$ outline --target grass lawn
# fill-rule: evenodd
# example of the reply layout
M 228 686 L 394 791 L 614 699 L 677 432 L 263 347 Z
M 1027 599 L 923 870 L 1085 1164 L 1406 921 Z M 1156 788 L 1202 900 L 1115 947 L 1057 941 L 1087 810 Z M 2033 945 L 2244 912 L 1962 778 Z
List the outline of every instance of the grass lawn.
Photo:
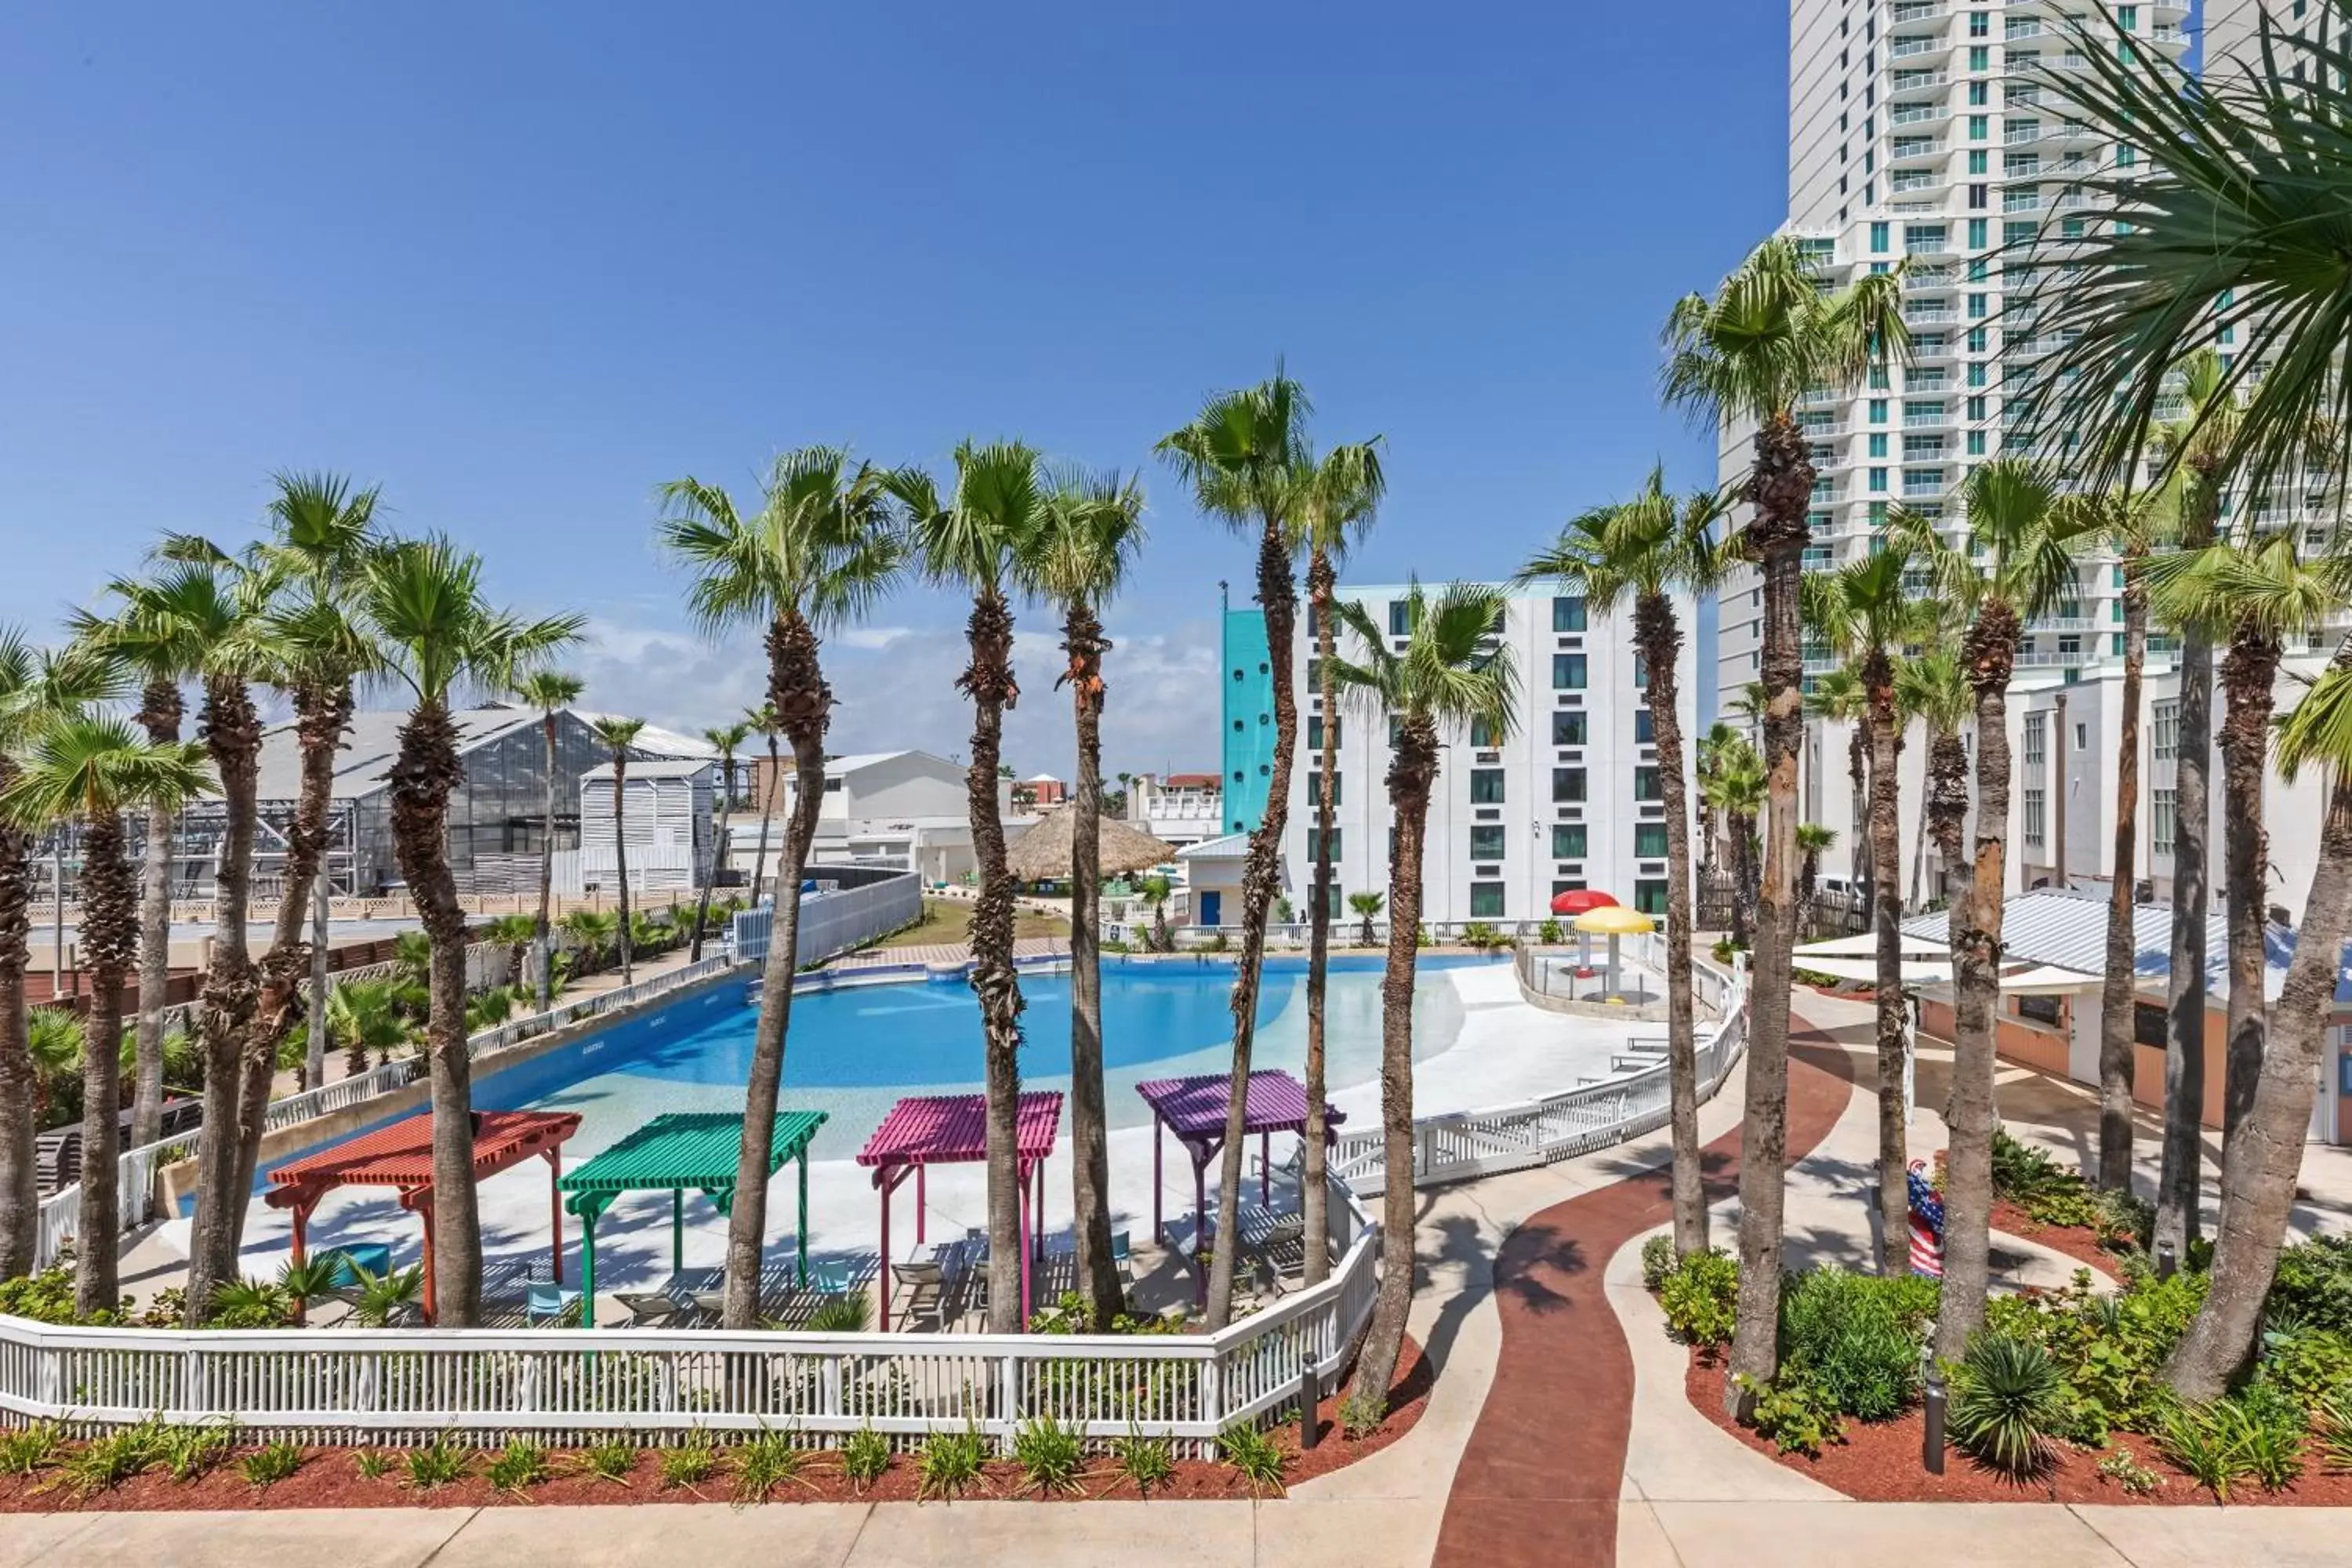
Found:
M 877 950 L 921 945 L 962 943 L 969 941 L 971 905 L 964 900 L 925 899 L 923 919 L 915 925 L 887 937 L 871 945 Z M 1067 936 L 1069 923 L 1065 920 L 1023 909 L 1016 912 L 1015 938 Z

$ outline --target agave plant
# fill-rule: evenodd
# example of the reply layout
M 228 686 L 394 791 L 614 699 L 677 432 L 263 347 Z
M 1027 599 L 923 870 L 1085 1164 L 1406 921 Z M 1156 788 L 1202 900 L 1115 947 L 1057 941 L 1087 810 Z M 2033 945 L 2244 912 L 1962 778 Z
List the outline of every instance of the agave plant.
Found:
M 1954 1440 L 1990 1467 L 2014 1479 L 2042 1473 L 2054 1457 L 2052 1436 L 2066 1419 L 2067 1388 L 2063 1373 L 2039 1344 L 1995 1334 L 1982 1334 L 1973 1341 L 1954 1375 L 1949 1423 Z

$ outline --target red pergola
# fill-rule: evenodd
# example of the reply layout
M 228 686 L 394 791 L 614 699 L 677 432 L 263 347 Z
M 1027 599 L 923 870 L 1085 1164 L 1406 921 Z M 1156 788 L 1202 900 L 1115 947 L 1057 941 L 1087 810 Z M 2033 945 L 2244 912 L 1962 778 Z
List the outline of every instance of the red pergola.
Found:
M 435 1319 L 432 1114 L 422 1112 L 269 1171 L 267 1204 L 292 1211 L 292 1251 L 297 1262 L 306 1257 L 308 1219 L 319 1202 L 337 1187 L 358 1185 L 394 1187 L 402 1207 L 419 1215 L 425 1228 L 423 1307 L 427 1322 Z M 498 1110 L 474 1112 L 472 1173 L 476 1184 L 537 1154 L 550 1163 L 555 1279 L 561 1280 L 562 1197 L 552 1185 L 561 1173 L 561 1145 L 579 1131 L 582 1117 L 575 1113 Z
M 917 1182 L 917 1242 L 924 1240 L 925 1171 L 929 1164 L 981 1162 L 987 1157 L 987 1105 L 984 1094 L 902 1098 L 893 1107 L 856 1158 L 859 1163 L 875 1168 L 873 1183 L 881 1195 L 880 1242 L 883 1301 L 879 1317 L 883 1331 L 889 1329 L 890 1226 L 891 1194 L 911 1173 Z M 1017 1167 L 1020 1190 L 1022 1320 L 1026 1324 L 1031 1308 L 1032 1186 L 1039 1212 L 1044 1203 L 1044 1164 L 1056 1140 L 1063 1095 L 1055 1090 L 1020 1093 L 1017 1109 Z

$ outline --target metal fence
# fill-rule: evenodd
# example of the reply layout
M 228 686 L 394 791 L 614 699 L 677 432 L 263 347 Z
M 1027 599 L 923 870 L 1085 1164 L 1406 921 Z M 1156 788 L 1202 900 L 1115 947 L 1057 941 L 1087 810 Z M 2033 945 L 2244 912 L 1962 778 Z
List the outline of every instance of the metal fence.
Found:
M 700 1432 L 749 1435 L 767 1429 L 824 1441 L 868 1428 L 898 1438 L 971 1427 L 1007 1446 L 1024 1423 L 1049 1416 L 1098 1448 L 1132 1435 L 1167 1436 L 1192 1454 L 1206 1453 L 1221 1431 L 1295 1412 L 1308 1371 L 1323 1387 L 1341 1370 L 1377 1297 L 1381 1233 L 1341 1184 L 1333 1184 L 1332 1236 L 1341 1253 L 1331 1277 L 1211 1335 L 1077 1336 L 589 1330 L 476 1331 L 363 1330 L 205 1331 L 65 1328 L 0 1317 L 0 1415 L 91 1431 L 157 1418 L 175 1424 L 232 1420 L 253 1436 L 395 1444 L 429 1442 L 446 1433 L 485 1447 L 521 1435 L 572 1445 L 623 1432 L 658 1443 Z
M 868 867 L 811 868 L 820 889 L 801 899 L 794 967 L 803 968 L 855 948 L 915 922 L 922 917 L 921 879 L 910 871 L 876 875 Z M 775 911 L 772 903 L 755 909 L 740 911 L 733 917 L 729 938 L 730 948 L 742 963 L 764 962 L 772 935 Z M 853 883 L 846 873 L 866 872 Z

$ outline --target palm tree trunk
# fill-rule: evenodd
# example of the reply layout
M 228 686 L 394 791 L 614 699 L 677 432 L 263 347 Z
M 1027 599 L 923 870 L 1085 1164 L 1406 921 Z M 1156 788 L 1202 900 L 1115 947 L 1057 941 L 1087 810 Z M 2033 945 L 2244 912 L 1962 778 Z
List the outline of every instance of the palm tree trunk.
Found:
M 1885 648 L 1874 648 L 1864 665 L 1867 699 L 1866 725 L 1872 752 L 1867 826 L 1874 867 L 1885 868 L 1871 884 L 1873 921 L 1876 937 L 1875 1031 L 1877 1071 L 1880 1246 L 1880 1272 L 1891 1277 L 1904 1273 L 1908 1266 L 1908 1105 L 1905 1096 L 1906 1059 L 1910 1041 L 1901 978 L 1899 783 L 1897 762 L 1902 731 L 1895 711 L 1893 666 Z
M 633 947 L 629 890 L 625 858 L 625 784 L 626 758 L 617 746 L 614 752 L 613 798 L 615 843 L 615 872 L 618 888 L 618 951 L 624 987 L 633 984 Z
M 1937 1322 L 1937 1354 L 1957 1362 L 1983 1321 L 1990 1284 L 1990 1234 L 1997 1017 L 2011 762 L 2006 729 L 2006 692 L 2022 626 L 2011 605 L 1993 599 L 1981 607 L 1969 633 L 1965 655 L 1976 697 L 1977 781 L 1972 880 L 1954 905 L 1949 925 L 1954 982 L 1955 1049 L 1949 1098 L 1944 1289 Z
M 236 1184 L 241 1044 L 257 1005 L 257 975 L 249 953 L 247 921 L 256 817 L 260 723 L 247 689 L 236 678 L 216 676 L 207 679 L 200 727 L 220 784 L 224 805 L 224 832 L 215 869 L 216 927 L 211 960 L 204 985 L 198 1032 L 205 1065 L 204 1109 L 198 1141 L 199 1182 L 193 1221 L 186 1302 L 188 1322 L 197 1326 L 209 1315 L 213 1292 L 220 1283 L 234 1279 L 249 1190 Z
M 29 1050 L 26 982 L 30 889 L 30 835 L 0 816 L 0 1281 L 30 1273 L 37 1246 L 39 1198 L 36 1151 L 36 1074 Z M 0 752 L 0 790 L 9 786 L 16 772 L 14 763 Z
M 1849 843 L 1853 845 L 1853 879 L 1864 908 L 1875 907 L 1876 848 L 1869 832 L 1869 811 L 1874 782 L 1871 774 L 1872 740 L 1867 715 L 1854 717 L 1849 741 L 1849 773 L 1851 795 Z M 1807 935 L 1815 911 L 1808 908 Z
M 1776 1373 L 1785 1196 L 1787 1084 L 1798 816 L 1798 765 L 1802 739 L 1802 644 L 1799 604 L 1802 551 L 1810 536 L 1805 516 L 1815 475 L 1803 436 L 1785 410 L 1762 425 L 1754 437 L 1755 460 L 1744 492 L 1756 510 L 1747 534 L 1751 554 L 1761 563 L 1762 632 L 1760 659 L 1765 701 L 1762 755 L 1767 775 L 1767 810 L 1762 884 L 1759 893 L 1742 1141 L 1738 1241 L 1740 1274 L 1726 1399 L 1742 1415 L 1753 1397 L 1734 1379 L 1744 1373 L 1752 1384 L 1769 1382 Z
M 145 842 L 142 855 L 138 1005 L 131 1147 L 143 1147 L 159 1140 L 163 1092 L 164 1018 L 170 977 L 170 879 L 174 826 L 172 813 L 151 809 L 145 812 Z M 138 720 L 151 741 L 161 745 L 179 741 L 184 706 L 176 680 L 156 679 L 144 684 Z
M 1306 1102 L 1301 1190 L 1305 1285 L 1315 1285 L 1328 1277 L 1330 1264 L 1328 1228 L 1326 1006 L 1334 879 L 1332 840 L 1335 825 L 1335 788 L 1339 717 L 1336 676 L 1336 571 L 1328 551 L 1318 546 L 1310 554 L 1307 582 L 1316 630 L 1322 731 L 1318 778 L 1314 886 L 1309 920 L 1309 964 L 1307 980 L 1307 1040 L 1304 1070 Z
M 761 885 L 776 801 L 782 793 L 781 763 L 776 732 L 771 731 L 766 735 L 771 768 L 761 804 L 761 827 L 752 880 L 750 888 L 749 907 L 757 908 L 760 900 Z
M 1068 658 L 1077 752 L 1073 812 L 1071 935 L 1071 1120 L 1073 1144 L 1072 1172 L 1077 1286 L 1097 1331 L 1106 1331 L 1126 1307 L 1112 1249 L 1107 1117 L 1103 1075 L 1102 1010 L 1097 920 L 1099 900 L 1101 815 L 1100 721 L 1106 697 L 1101 668 L 1105 644 L 1100 623 L 1090 605 L 1079 600 L 1071 604 L 1066 616 L 1064 647 Z
M 82 951 L 92 982 L 83 1057 L 82 1165 L 78 1226 L 77 1310 L 85 1314 L 119 1306 L 119 1239 L 121 1230 L 119 1184 L 121 1052 L 123 985 L 138 950 L 136 896 L 124 849 L 121 816 L 110 808 L 89 813 L 84 839 Z
M 2210 817 L 2209 767 L 2211 748 L 2211 649 L 2203 633 L 2183 626 L 2179 666 L 2176 798 L 2171 934 L 2168 963 L 2164 1132 L 2153 1243 L 2183 1261 L 2201 1230 L 2202 1109 L 2204 1104 L 2208 891 L 2206 846 Z M 2189 531 L 2184 530 L 2183 548 L 2193 547 Z
M 1416 1272 L 1412 1047 L 1412 1009 L 1418 931 L 1423 904 L 1423 858 L 1428 805 L 1438 758 L 1436 728 L 1426 713 L 1406 717 L 1386 780 L 1393 807 L 1394 846 L 1390 861 L 1391 916 L 1382 992 L 1381 1110 L 1386 1176 L 1382 1198 L 1381 1267 L 1379 1290 L 1357 1366 L 1349 1403 L 1384 1411 L 1401 1351 Z
M 1256 570 L 1258 595 L 1268 641 L 1276 734 L 1265 807 L 1249 842 L 1244 874 L 1244 933 L 1232 1001 L 1234 1034 L 1227 1115 L 1221 1157 L 1216 1243 L 1211 1264 L 1205 1322 L 1213 1331 L 1231 1320 L 1234 1271 L 1240 1227 L 1246 1100 L 1269 913 L 1279 889 L 1281 840 L 1286 825 L 1291 773 L 1298 738 L 1295 678 L 1291 663 L 1296 596 L 1286 535 L 1279 524 L 1269 520 L 1262 533 Z
M 2126 655 L 2122 679 L 2110 902 L 2101 1004 L 2100 1085 L 2101 1117 L 2096 1180 L 2102 1190 L 2128 1193 L 2131 1189 L 2135 1123 L 2134 1088 L 2137 1029 L 2135 916 L 2141 693 L 2147 647 L 2147 590 L 2139 574 L 2139 552 L 2135 551 L 2126 562 L 2123 595 Z
M 474 1135 L 465 1013 L 466 923 L 446 851 L 447 798 L 463 778 L 454 724 L 445 702 L 420 702 L 402 727 L 390 786 L 395 855 L 430 942 L 429 1006 L 425 1048 L 429 1067 L 433 1142 L 432 1263 L 436 1287 L 435 1322 L 445 1327 L 475 1327 L 479 1314 L 481 1246 L 473 1164 Z
M 555 712 L 543 714 L 542 726 L 545 757 L 542 849 L 536 927 L 539 1009 L 543 1013 L 552 1005 L 552 861 L 555 849 L 558 802 L 558 721 Z
M 2321 1090 L 2322 1049 L 2333 1008 L 2340 952 L 2352 914 L 2352 783 L 2339 777 L 2333 784 L 2294 957 L 2277 1002 L 2277 1018 L 2250 1107 L 2235 1135 L 2225 1143 L 2221 1206 L 2207 1298 L 2166 1369 L 2166 1379 L 2182 1398 L 2199 1402 L 2219 1396 L 2251 1358 L 2288 1225 L 2314 1099 Z
M 323 864 L 313 879 L 310 979 L 307 1005 L 307 1050 L 302 1086 L 307 1090 L 323 1086 L 327 1054 L 329 1047 L 325 1009 L 329 992 L 329 946 L 331 925 L 331 894 L 328 871 Z
M 1669 600 L 1664 595 L 1642 595 L 1634 605 L 1633 635 L 1649 677 L 1648 702 L 1665 820 L 1668 866 L 1666 927 L 1673 1212 L 1675 1252 L 1681 1257 L 1706 1250 L 1709 1242 L 1709 1219 L 1704 1190 L 1697 1121 L 1698 1089 L 1692 979 L 1692 899 L 1688 796 L 1678 704 L 1678 658 L 1683 638 Z
M 2228 1143 L 2251 1110 L 2263 1068 L 2268 1018 L 2265 1000 L 2268 848 L 2263 796 L 2268 735 L 2274 705 L 2274 685 L 2282 652 L 2279 643 L 2241 629 L 2231 639 L 2220 673 L 2226 703 L 2221 742 L 2223 758 L 2225 890 L 2229 984 L 2225 1065 L 2223 1198 L 2227 1200 Z
M 766 1202 L 773 1123 L 780 1095 L 796 969 L 802 879 L 824 802 L 824 748 L 834 698 L 823 677 L 818 641 L 804 617 L 790 611 L 772 624 L 767 635 L 770 702 L 793 737 L 797 787 L 782 840 L 770 943 L 762 965 L 761 1005 L 755 1029 L 734 1201 L 730 1212 L 722 1322 L 730 1329 L 751 1329 L 759 1323 L 759 1288 L 766 1229 Z M 772 761 L 768 807 L 781 790 L 781 771 Z M 766 818 L 763 815 L 761 862 L 764 862 Z M 881 1269 L 887 1293 L 889 1258 Z
M 1926 805 L 1923 800 L 1920 817 L 1916 828 L 1909 881 L 1909 891 L 1905 906 L 1907 912 L 1917 912 L 1923 906 L 1924 868 L 1925 854 L 1929 834 L 1929 823 Z
M 990 587 L 977 594 L 968 625 L 970 663 L 957 684 L 975 703 L 971 754 L 968 775 L 968 810 L 979 881 L 970 928 L 973 964 L 971 983 L 980 1003 L 985 1046 L 987 1212 L 990 1237 L 988 1328 L 990 1332 L 1009 1333 L 1022 1331 L 1022 1168 L 1018 1156 L 1019 1052 L 1023 1000 L 1013 959 L 1014 921 L 1013 883 L 1007 871 L 997 788 L 1003 711 L 1016 703 L 1019 692 L 1012 670 L 1013 616 L 1002 593 Z
M 720 795 L 713 852 L 698 906 L 689 953 L 689 963 L 698 963 L 701 960 L 707 925 L 717 878 L 725 865 L 728 852 L 728 826 L 732 803 L 733 755 L 729 752 L 722 753 Z
M 1756 861 L 1754 819 L 1740 811 L 1726 812 L 1727 827 L 1732 837 L 1732 937 L 1736 946 L 1752 950 L 1756 936 L 1754 920 L 1759 881 Z
M 251 1189 L 275 1077 L 278 1051 L 291 1027 L 301 1002 L 301 986 L 310 968 L 310 953 L 304 937 L 313 882 L 319 874 L 327 837 L 336 760 L 352 708 L 352 691 L 346 685 L 337 688 L 304 687 L 295 693 L 300 777 L 295 815 L 288 835 L 281 892 L 274 921 L 271 945 L 260 964 L 260 994 L 243 1048 L 243 1079 L 239 1094 L 238 1190 Z

